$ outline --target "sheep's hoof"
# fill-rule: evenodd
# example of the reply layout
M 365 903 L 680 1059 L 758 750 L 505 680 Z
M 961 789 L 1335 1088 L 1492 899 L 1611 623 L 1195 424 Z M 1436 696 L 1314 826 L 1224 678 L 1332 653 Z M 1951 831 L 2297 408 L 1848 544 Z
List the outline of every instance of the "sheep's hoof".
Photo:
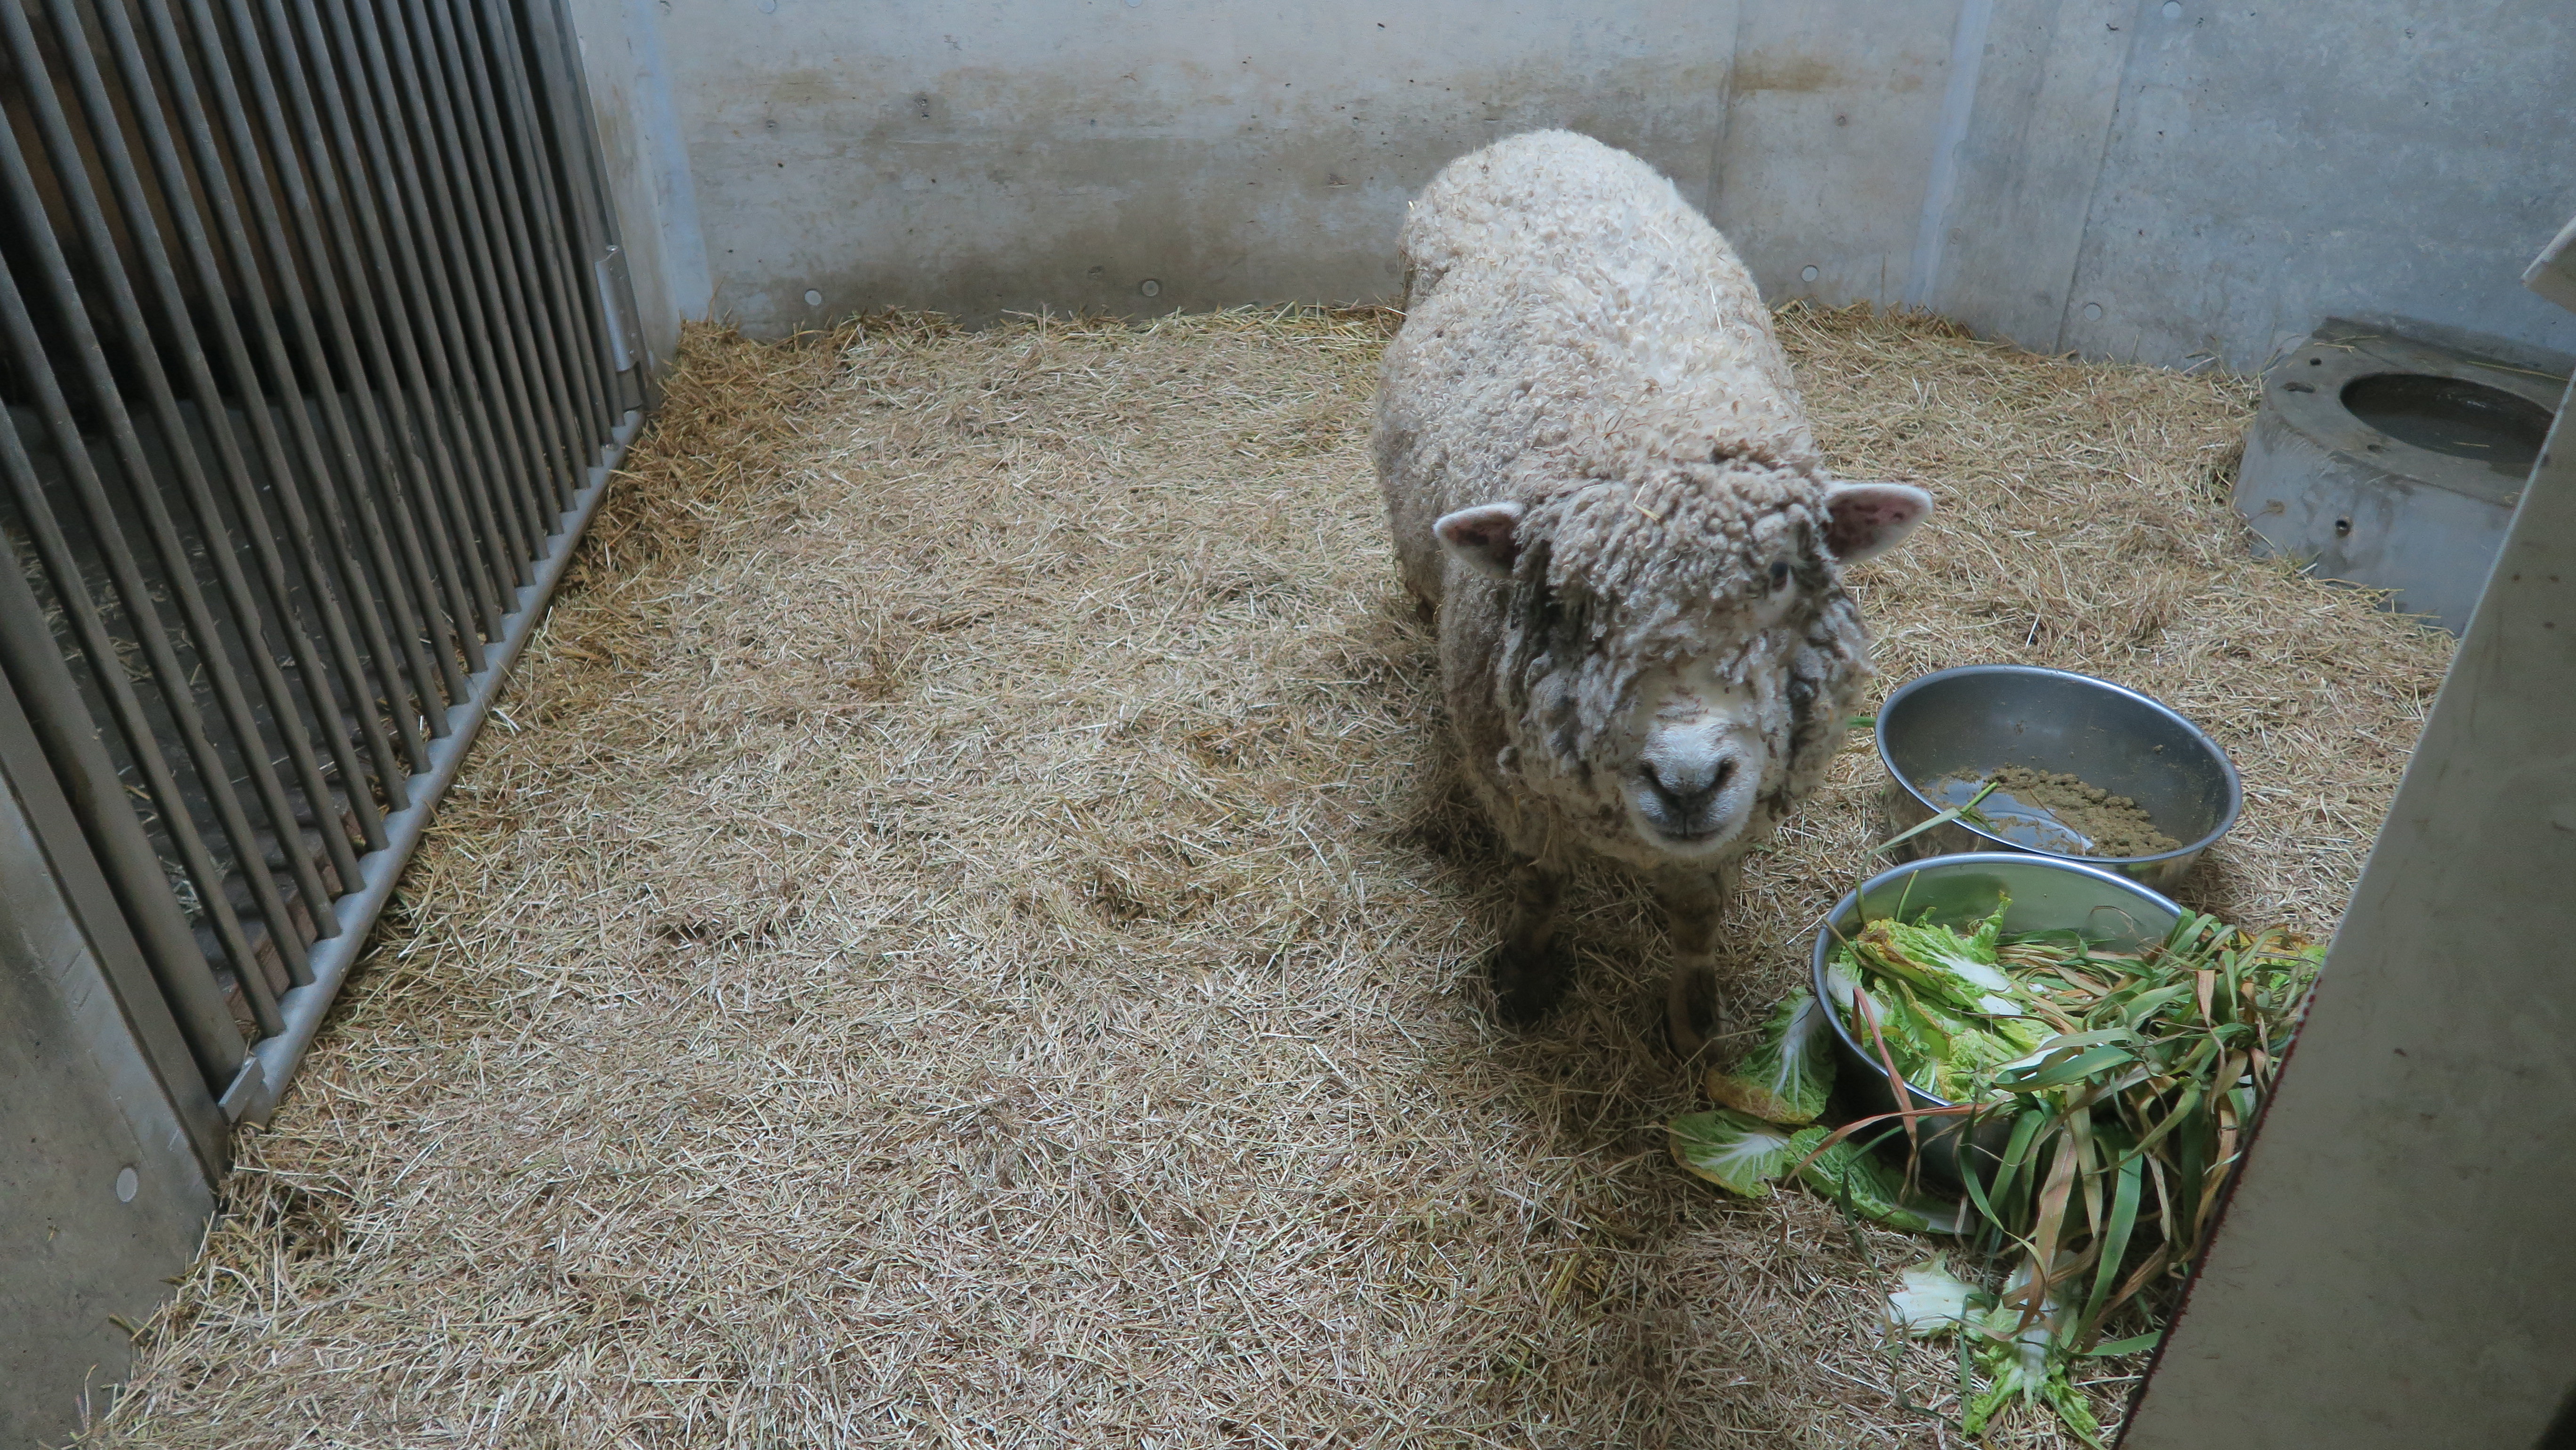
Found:
M 1506 947 L 1498 948 L 1488 964 L 1499 1018 L 1509 1026 L 1526 1027 L 1544 1018 L 1563 996 L 1571 979 L 1571 960 L 1563 953 L 1552 951 L 1532 952 Z
M 1717 974 L 1707 967 L 1677 967 L 1668 981 L 1666 1032 L 1671 1051 L 1686 1061 L 1697 1056 L 1706 1045 L 1709 1034 L 1714 1031 L 1719 1013 Z

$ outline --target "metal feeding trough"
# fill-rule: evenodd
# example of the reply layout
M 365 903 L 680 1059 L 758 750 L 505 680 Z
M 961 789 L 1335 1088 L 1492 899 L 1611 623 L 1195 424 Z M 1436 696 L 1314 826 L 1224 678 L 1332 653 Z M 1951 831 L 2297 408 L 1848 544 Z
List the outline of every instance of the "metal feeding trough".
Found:
M 1955 667 L 1917 678 L 1892 693 L 1878 713 L 1874 733 L 1889 778 L 1880 798 L 1888 836 L 1895 837 L 1979 796 L 1978 782 L 2009 766 L 2069 774 L 2133 801 L 2172 841 L 2171 848 L 2140 855 L 2096 855 L 2043 810 L 2013 803 L 2008 794 L 1983 798 L 1979 821 L 1955 820 L 1910 837 L 1897 850 L 1906 860 L 1962 852 L 2026 852 L 2059 859 L 2080 858 L 2160 890 L 2172 888 L 2233 825 L 2243 802 L 2239 775 L 2220 747 L 2180 713 L 2136 691 L 2085 675 L 2028 665 L 1988 664 Z
M 2327 577 L 2393 591 L 2398 610 L 2430 616 L 2455 633 L 2465 627 L 2568 382 L 2567 359 L 2503 359 L 2342 319 L 2331 319 L 2270 366 L 2234 492 L 2234 505 L 2266 545 Z

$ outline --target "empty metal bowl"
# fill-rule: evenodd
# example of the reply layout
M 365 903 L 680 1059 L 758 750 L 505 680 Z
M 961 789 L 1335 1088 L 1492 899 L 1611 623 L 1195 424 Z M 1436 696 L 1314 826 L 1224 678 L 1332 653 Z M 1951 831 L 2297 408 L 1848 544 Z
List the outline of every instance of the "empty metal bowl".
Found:
M 1814 940 L 1811 986 L 1820 1001 L 1830 1002 L 1826 971 L 1839 943 L 1868 922 L 1898 915 L 1912 923 L 1928 912 L 1935 923 L 1966 928 L 1992 914 L 2000 900 L 2011 899 L 2001 924 L 2006 933 L 2074 929 L 2106 950 L 2137 950 L 2163 942 L 2181 917 L 2181 908 L 2163 896 L 2103 867 L 2022 853 L 1979 853 L 1944 856 L 1899 865 L 1869 880 L 1839 902 Z M 1838 1060 L 1837 1095 L 1860 1116 L 1895 1111 L 1895 1096 L 1872 1046 L 1854 1035 L 1838 1011 L 1828 1011 Z M 1938 1119 L 1920 1124 L 1924 1171 L 1930 1178 L 1955 1186 L 1963 1127 L 1957 1119 Z M 2009 1134 L 2010 1120 L 1997 1116 L 1980 1122 L 1969 1140 L 1973 1150 L 1998 1160 Z M 1948 1107 L 1942 1099 L 1908 1081 L 1915 1107 Z M 1879 1139 L 1879 1128 L 1856 1135 L 1864 1142 Z
M 1909 840 L 1896 854 L 1909 859 L 1961 852 L 2018 851 L 2103 865 L 2158 889 L 2169 889 L 2234 825 L 2242 803 L 2237 770 L 2213 741 L 2183 716 L 2141 693 L 2085 675 L 2033 666 L 1999 664 L 1957 667 L 1923 676 L 1894 691 L 1876 716 L 1876 743 L 1891 780 L 1881 795 L 1889 838 L 1968 798 L 1960 783 L 1984 779 L 2005 766 L 2072 774 L 2089 784 L 2136 802 L 2159 832 L 2184 844 L 2162 854 L 2116 857 L 2089 855 L 2044 815 L 2022 818 L 1986 806 L 1993 829 L 1952 821 Z

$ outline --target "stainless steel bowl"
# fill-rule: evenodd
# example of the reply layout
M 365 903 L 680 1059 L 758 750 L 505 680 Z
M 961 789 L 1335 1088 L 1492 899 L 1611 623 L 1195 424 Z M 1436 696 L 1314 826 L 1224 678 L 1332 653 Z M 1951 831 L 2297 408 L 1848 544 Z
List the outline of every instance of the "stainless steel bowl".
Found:
M 1928 912 L 1936 923 L 1965 927 L 1988 917 L 2005 897 L 2011 898 L 2002 923 L 2006 933 L 2075 929 L 2109 950 L 2138 950 L 2164 941 L 2182 915 L 2180 906 L 2110 869 L 2025 853 L 1978 853 L 1938 857 L 1899 865 L 1869 880 L 1838 903 L 1817 936 L 1812 954 L 1811 985 L 1819 1000 L 1828 1002 L 1827 969 L 1838 942 L 1869 921 L 1897 915 L 1914 922 Z M 1895 1111 L 1895 1097 L 1872 1046 L 1854 1036 L 1837 1011 L 1829 1011 L 1838 1059 L 1838 1096 L 1863 1115 Z M 1933 1179 L 1957 1185 L 1963 1126 L 1953 1118 L 1921 1124 L 1924 1172 Z M 2008 1121 L 1996 1117 L 1977 1124 L 1970 1149 L 1998 1159 L 2010 1129 Z M 1948 1107 L 1944 1100 L 1909 1081 L 1907 1087 L 1915 1107 Z M 1877 1128 L 1857 1135 L 1865 1142 L 1877 1138 Z
M 2093 677 L 2030 665 L 1963 666 L 1922 676 L 1892 693 L 1876 716 L 1876 744 L 1890 777 L 1881 798 L 1888 838 L 1930 819 L 1952 802 L 1935 798 L 1933 783 L 1970 775 L 1980 779 L 2008 765 L 2073 774 L 2090 784 L 2136 801 L 2162 833 L 2186 844 L 2171 852 L 2137 857 L 2093 857 L 2052 849 L 2028 832 L 2005 834 L 1954 821 L 1910 839 L 1897 853 L 1902 860 L 1961 852 L 2018 851 L 2103 865 L 2158 889 L 2169 889 L 2233 826 L 2241 809 L 2241 780 L 2222 750 L 2188 719 L 2143 694 Z

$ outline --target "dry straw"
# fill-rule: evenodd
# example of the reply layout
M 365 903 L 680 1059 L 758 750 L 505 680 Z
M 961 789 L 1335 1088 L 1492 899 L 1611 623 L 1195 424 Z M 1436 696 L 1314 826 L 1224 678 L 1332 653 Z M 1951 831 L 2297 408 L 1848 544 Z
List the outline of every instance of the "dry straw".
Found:
M 1660 1128 L 1695 1092 L 1657 1043 L 1664 945 L 1631 882 L 1587 881 L 1569 925 L 1583 983 L 1560 1014 L 1527 1036 L 1494 1025 L 1478 972 L 1500 912 L 1501 863 L 1450 787 L 1428 643 L 1396 594 L 1364 446 L 1381 317 L 1237 313 L 1128 326 L 1051 319 L 971 334 L 901 317 L 771 346 L 695 330 L 669 399 L 274 1127 L 244 1136 L 222 1219 L 97 1444 L 192 1446 L 1866 1446 L 1955 1444 L 1956 1378 L 1943 1350 L 1885 1351 L 1875 1324 L 1884 1274 L 1920 1246 L 1847 1228 L 1810 1195 L 1734 1202 L 1669 1165 Z M 2193 888 L 2197 905 L 2324 928 L 2339 912 L 2446 659 L 2446 640 L 2250 555 L 2221 495 L 2252 392 L 2237 379 L 2029 357 L 1920 320 L 1792 309 L 1782 322 L 1825 443 L 1844 472 L 1925 481 L 1944 512 L 1904 553 L 1858 572 L 1888 680 L 1968 660 L 2027 660 L 2102 673 L 2169 700 L 2213 731 L 2246 772 L 2247 818 Z M 1729 933 L 1736 1032 L 1794 976 L 1810 923 L 1863 866 L 1873 763 L 1857 749 L 1747 877 Z M 2047 1424 L 2010 1422 L 2000 1443 L 2055 1444 Z M 2096 1388 L 2107 1419 L 2127 1389 L 2115 1364 Z

